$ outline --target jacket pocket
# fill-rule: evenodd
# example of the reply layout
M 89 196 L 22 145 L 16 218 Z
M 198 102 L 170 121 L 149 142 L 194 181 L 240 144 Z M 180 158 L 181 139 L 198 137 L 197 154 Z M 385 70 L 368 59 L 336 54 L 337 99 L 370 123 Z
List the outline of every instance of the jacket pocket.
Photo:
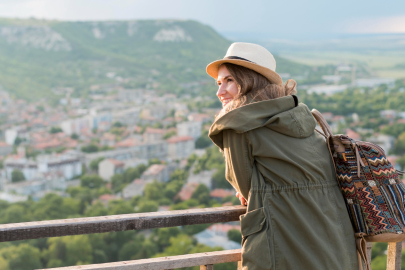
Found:
M 240 216 L 241 225 L 242 243 L 242 263 L 243 269 L 269 269 L 271 265 L 271 257 L 270 250 L 268 242 L 266 219 L 264 212 L 264 208 L 259 208 L 249 212 L 244 215 Z
M 263 227 L 266 221 L 265 216 L 263 211 L 263 207 L 258 209 L 257 209 L 240 216 L 241 226 L 241 233 L 244 238 L 248 236 L 261 230 Z

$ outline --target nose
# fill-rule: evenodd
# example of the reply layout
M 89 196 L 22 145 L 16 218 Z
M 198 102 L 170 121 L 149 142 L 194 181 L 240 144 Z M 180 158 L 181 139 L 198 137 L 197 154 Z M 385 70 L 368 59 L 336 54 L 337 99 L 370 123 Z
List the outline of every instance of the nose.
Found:
M 227 92 L 226 90 L 226 86 L 225 88 L 224 84 L 221 84 L 218 88 L 217 95 L 219 97 L 225 94 Z

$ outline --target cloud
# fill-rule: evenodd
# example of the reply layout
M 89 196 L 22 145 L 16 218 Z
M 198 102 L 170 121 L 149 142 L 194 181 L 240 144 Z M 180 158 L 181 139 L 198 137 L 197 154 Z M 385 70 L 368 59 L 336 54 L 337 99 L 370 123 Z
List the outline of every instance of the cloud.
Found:
M 405 15 L 400 16 L 380 17 L 371 18 L 357 19 L 352 19 L 345 22 L 343 28 L 345 32 L 352 33 L 405 33 Z

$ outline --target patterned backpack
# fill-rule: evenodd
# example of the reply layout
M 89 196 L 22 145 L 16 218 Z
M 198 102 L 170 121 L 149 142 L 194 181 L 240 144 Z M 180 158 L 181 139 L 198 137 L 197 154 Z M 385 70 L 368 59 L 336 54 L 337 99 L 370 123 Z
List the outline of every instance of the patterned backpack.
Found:
M 366 250 L 366 241 L 379 242 L 399 242 L 405 240 L 405 211 L 404 206 L 405 186 L 398 177 L 402 172 L 396 170 L 388 160 L 382 148 L 377 145 L 368 142 L 356 141 L 345 135 L 333 135 L 333 134 L 328 124 L 319 111 L 313 109 L 312 114 L 322 129 L 335 166 L 337 180 L 341 189 L 353 227 L 356 239 L 357 249 L 361 258 L 366 264 L 366 269 L 371 269 Z

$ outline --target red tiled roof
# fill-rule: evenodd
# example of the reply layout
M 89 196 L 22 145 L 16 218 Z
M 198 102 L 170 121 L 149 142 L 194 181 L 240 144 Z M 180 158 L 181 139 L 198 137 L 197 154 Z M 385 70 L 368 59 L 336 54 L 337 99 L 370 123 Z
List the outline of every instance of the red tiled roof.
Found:
M 199 184 L 197 183 L 189 183 L 184 186 L 183 187 L 176 196 L 177 197 L 181 199 L 182 201 L 189 200 L 191 197 L 193 193 L 197 188 Z
M 210 197 L 217 198 L 222 198 L 230 196 L 234 196 L 235 194 L 235 192 L 230 190 L 222 189 L 215 189 L 210 192 Z
M 121 161 L 114 159 L 108 159 L 108 161 L 112 163 L 114 166 L 119 167 L 126 165 Z
M 180 142 L 193 140 L 193 138 L 189 136 L 175 136 L 170 138 L 166 141 L 169 143 L 176 143 Z
M 160 134 L 164 134 L 167 132 L 163 129 L 159 129 L 147 127 L 145 131 L 145 133 L 155 133 Z
M 360 134 L 356 132 L 351 129 L 346 129 L 346 132 L 347 136 L 355 140 L 359 140 L 361 139 L 361 135 Z

